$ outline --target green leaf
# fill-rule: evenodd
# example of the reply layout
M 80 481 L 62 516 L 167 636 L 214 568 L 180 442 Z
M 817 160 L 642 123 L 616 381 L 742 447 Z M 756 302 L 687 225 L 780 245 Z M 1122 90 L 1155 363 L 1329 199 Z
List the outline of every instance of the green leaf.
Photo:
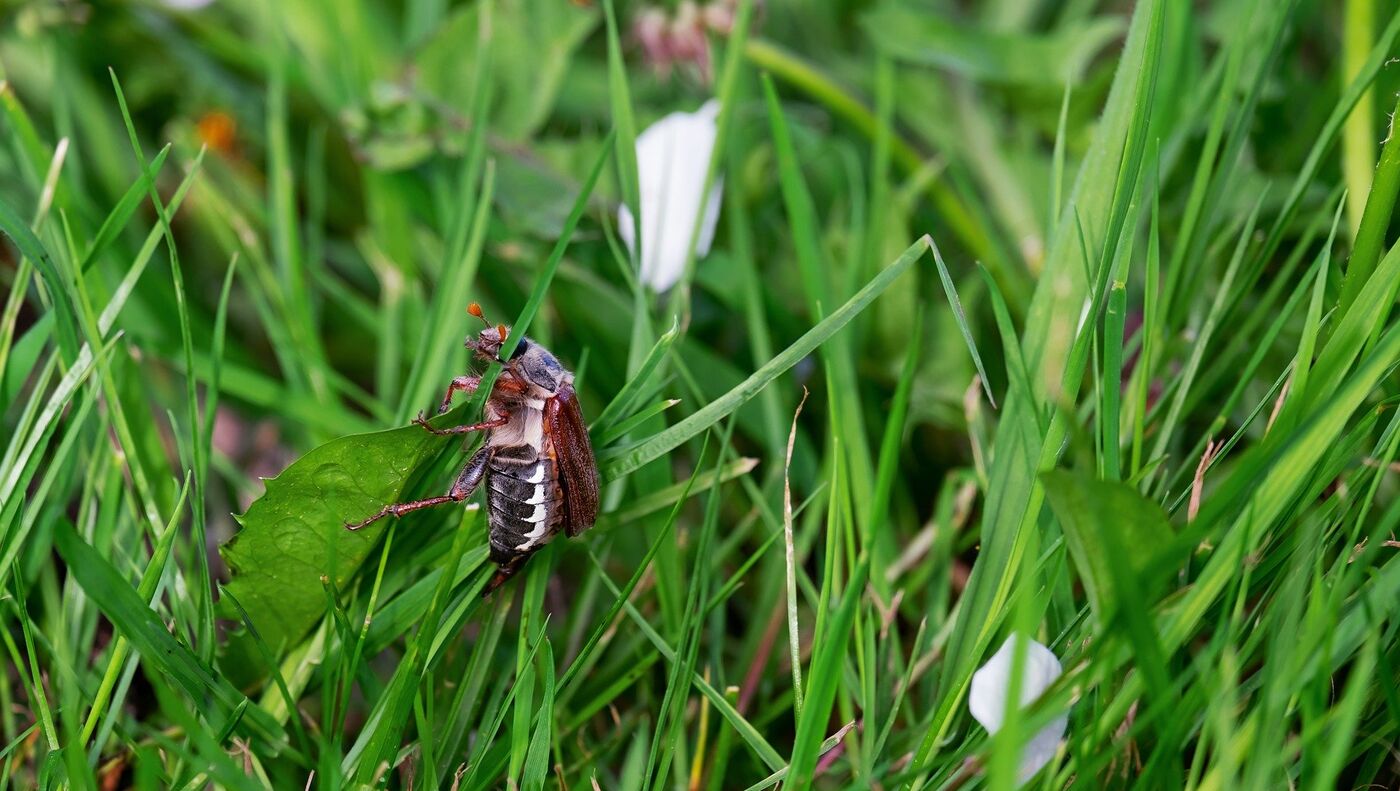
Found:
M 312 450 L 266 484 L 266 492 L 238 520 L 243 528 L 220 549 L 234 576 L 227 586 L 251 615 L 264 641 L 276 651 L 285 651 L 305 635 L 325 611 L 326 603 L 321 576 L 333 579 L 337 588 L 342 590 L 376 544 L 390 522 L 382 520 L 353 532 L 344 525 L 361 520 L 402 497 L 412 473 L 454 442 L 429 433 L 416 424 L 396 429 L 341 437 Z M 433 423 L 448 426 L 457 410 Z
M 1083 582 L 1092 607 L 1100 618 L 1104 618 L 1115 609 L 1112 555 L 1105 543 L 1112 540 L 1116 546 L 1129 549 L 1128 560 L 1135 575 L 1142 573 L 1155 553 L 1167 546 L 1173 537 L 1173 531 L 1160 507 L 1137 492 L 1132 486 L 1119 482 L 1098 480 L 1085 475 L 1064 470 L 1052 470 L 1040 474 L 1049 506 L 1062 526 L 1071 557 Z M 1141 590 L 1150 588 L 1150 579 L 1139 583 Z

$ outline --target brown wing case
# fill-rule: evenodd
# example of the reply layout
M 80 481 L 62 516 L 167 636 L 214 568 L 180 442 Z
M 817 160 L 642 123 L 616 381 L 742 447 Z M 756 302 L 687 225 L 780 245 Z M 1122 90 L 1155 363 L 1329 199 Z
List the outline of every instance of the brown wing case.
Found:
M 571 386 L 565 385 L 546 404 L 546 427 L 555 446 L 561 484 L 564 490 L 565 526 L 568 537 L 575 537 L 595 524 L 598 512 L 598 484 L 597 467 L 586 426 L 583 420 L 575 392 Z

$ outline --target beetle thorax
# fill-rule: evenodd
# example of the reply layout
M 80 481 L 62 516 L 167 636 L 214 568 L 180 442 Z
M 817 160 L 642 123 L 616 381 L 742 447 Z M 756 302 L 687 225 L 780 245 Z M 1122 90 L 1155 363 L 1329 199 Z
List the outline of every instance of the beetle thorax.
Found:
M 547 398 L 558 392 L 559 387 L 572 381 L 572 374 L 565 369 L 549 351 L 529 338 L 524 338 L 512 356 L 510 363 L 512 372 L 517 378 L 530 385 L 532 391 L 539 397 Z

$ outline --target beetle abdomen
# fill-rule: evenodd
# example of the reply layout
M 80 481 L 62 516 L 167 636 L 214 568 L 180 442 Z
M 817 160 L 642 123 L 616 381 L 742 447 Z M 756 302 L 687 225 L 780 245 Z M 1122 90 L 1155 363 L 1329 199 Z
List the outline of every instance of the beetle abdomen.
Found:
M 557 469 L 551 454 L 543 454 L 528 445 L 497 448 L 489 464 L 487 478 L 487 497 L 491 555 L 493 561 L 501 563 L 535 551 L 548 542 L 558 530 L 564 517 L 563 490 L 559 485 Z

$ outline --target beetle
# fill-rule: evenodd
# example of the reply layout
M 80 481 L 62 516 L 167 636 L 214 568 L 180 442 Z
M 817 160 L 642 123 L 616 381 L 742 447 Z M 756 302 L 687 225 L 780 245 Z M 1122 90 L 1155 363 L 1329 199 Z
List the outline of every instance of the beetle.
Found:
M 573 538 L 590 528 L 597 521 L 599 488 L 597 466 L 573 384 L 574 376 L 550 351 L 528 337 L 522 339 L 506 361 L 499 358 L 510 329 L 502 324 L 490 325 L 477 303 L 471 303 L 467 311 L 486 323 L 486 328 L 463 342 L 481 361 L 500 361 L 504 367 L 487 397 L 483 422 L 441 429 L 431 426 L 421 411 L 413 423 L 441 436 L 485 431 L 486 441 L 467 463 L 446 495 L 387 505 L 365 520 L 345 525 L 354 531 L 387 516 L 398 516 L 425 508 L 468 500 L 484 482 L 488 513 L 490 559 L 499 567 L 483 593 L 487 596 L 522 568 L 530 556 L 550 541 L 561 529 Z M 458 376 L 451 381 L 437 414 L 447 413 L 456 392 L 473 393 L 481 386 L 479 376 Z

